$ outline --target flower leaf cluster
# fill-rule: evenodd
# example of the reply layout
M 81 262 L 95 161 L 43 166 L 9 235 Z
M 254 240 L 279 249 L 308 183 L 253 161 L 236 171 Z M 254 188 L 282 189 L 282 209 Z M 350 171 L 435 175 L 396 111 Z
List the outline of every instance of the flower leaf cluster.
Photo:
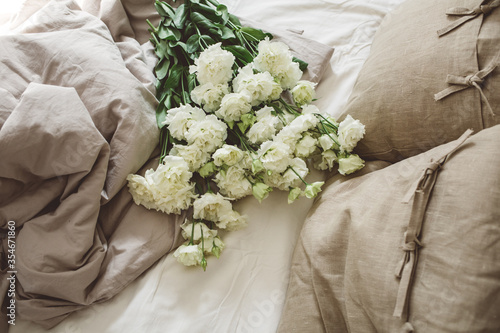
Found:
M 164 1 L 157 0 L 154 5 L 161 18 L 157 27 L 148 21 L 150 27 L 151 41 L 155 48 L 155 52 L 158 58 L 158 62 L 155 68 L 155 72 L 157 79 L 156 87 L 159 104 L 156 111 L 157 124 L 161 130 L 164 126 L 164 122 L 167 110 L 185 104 L 192 104 L 191 92 L 196 86 L 194 74 L 190 72 L 189 68 L 199 56 L 200 53 L 211 45 L 221 43 L 224 49 L 232 53 L 236 57 L 235 69 L 252 61 L 255 55 L 258 42 L 266 37 L 272 38 L 272 35 L 261 30 L 249 27 L 243 27 L 237 17 L 229 13 L 226 6 L 214 0 L 186 0 L 176 8 Z M 161 142 L 162 148 L 162 159 L 166 154 L 169 142 L 164 129 Z M 306 66 L 306 64 L 297 59 L 295 60 Z
M 252 194 L 260 203 L 275 188 L 288 192 L 288 202 L 292 203 L 300 197 L 316 198 L 324 182 L 309 183 L 306 179 L 311 167 L 321 170 L 331 170 L 335 167 L 344 176 L 364 167 L 364 161 L 352 151 L 365 134 L 364 125 L 349 116 L 340 123 L 331 117 L 322 114 L 313 103 L 316 97 L 315 83 L 300 79 L 307 64 L 295 58 L 285 43 L 272 41 L 272 36 L 254 28 L 242 27 L 237 18 L 227 12 L 227 8 L 213 0 L 187 0 L 176 9 L 161 1 L 155 2 L 162 19 L 158 27 L 151 26 L 152 41 L 159 59 L 156 69 L 159 106 L 157 112 L 158 125 L 161 130 L 162 155 L 157 170 L 147 170 L 145 176 L 128 175 L 128 187 L 136 204 L 167 213 L 177 214 L 192 207 L 192 215 L 182 225 L 182 234 L 186 242 L 173 253 L 178 261 L 188 266 L 207 266 L 206 255 L 214 255 L 218 258 L 225 246 L 221 238 L 221 232 L 237 230 L 247 225 L 246 217 L 233 209 L 232 202 Z

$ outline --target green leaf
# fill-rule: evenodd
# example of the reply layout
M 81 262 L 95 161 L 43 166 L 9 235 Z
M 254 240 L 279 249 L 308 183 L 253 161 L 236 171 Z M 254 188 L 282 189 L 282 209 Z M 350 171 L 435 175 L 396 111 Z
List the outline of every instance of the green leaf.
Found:
M 184 102 L 184 104 L 191 104 L 192 102 L 190 95 L 187 91 L 182 91 L 183 98 Z
M 170 89 L 168 88 L 176 89 L 179 84 L 180 79 L 183 69 L 182 65 L 176 64 L 170 68 L 168 75 L 169 75 L 164 85 L 164 89 Z
M 236 26 L 241 27 L 241 23 L 239 19 L 234 15 L 229 13 L 228 15 L 229 17 L 229 21 L 236 25 Z
M 253 57 L 249 51 L 245 48 L 239 45 L 232 45 L 228 46 L 225 46 L 222 48 L 230 52 L 238 59 L 245 63 L 250 63 L 253 61 Z
M 166 40 L 173 41 L 177 41 L 181 39 L 181 34 L 179 30 L 174 27 L 169 27 L 164 25 L 160 25 L 158 33 L 158 35 L 161 39 Z
M 222 4 L 219 4 L 217 7 L 216 11 L 219 16 L 221 16 L 222 20 L 223 20 L 223 24 L 226 24 L 229 19 L 229 14 L 228 10 L 226 6 Z
M 186 44 L 186 43 L 179 41 L 171 41 L 170 43 L 169 41 L 169 46 L 173 48 L 176 52 L 176 56 L 178 59 L 182 59 L 184 58 L 184 54 L 179 49 L 179 47 L 183 49 L 185 53 L 189 54 L 187 50 L 188 48 Z
M 187 18 L 188 11 L 185 5 L 186 4 L 181 4 L 176 10 L 173 19 L 173 21 L 175 25 L 178 29 L 183 29 Z
M 191 12 L 190 17 L 191 21 L 199 27 L 199 28 L 207 30 L 213 28 L 217 28 L 208 18 L 201 14 L 197 12 Z
M 182 104 L 180 97 L 176 95 L 173 95 L 173 97 L 174 105 L 179 106 Z
M 163 58 L 158 64 L 155 68 L 156 77 L 160 80 L 162 80 L 166 75 L 167 74 L 170 67 L 170 60 L 167 58 Z
M 264 39 L 268 36 L 267 34 L 262 31 L 262 30 L 249 27 L 242 27 L 241 30 L 246 38 L 249 40 L 260 41 Z
M 160 129 L 164 127 L 166 125 L 162 123 L 165 121 L 168 108 L 163 104 L 159 104 L 156 110 L 156 118 L 157 124 Z
M 226 40 L 236 38 L 236 37 L 232 29 L 229 28 L 222 24 L 216 24 L 216 25 L 219 29 L 221 38 L 222 40 Z
M 167 3 L 162 1 L 156 1 L 155 3 L 155 7 L 160 16 L 164 17 L 168 17 L 173 18 L 175 14 L 175 12 L 173 8 Z
M 211 37 L 207 35 L 201 35 L 200 38 L 205 44 L 206 42 L 206 45 L 212 45 L 216 43 L 216 41 Z
M 215 23 L 222 22 L 221 18 L 217 13 L 216 9 L 210 6 L 203 4 L 197 4 L 192 6 L 192 11 L 194 11 L 202 14 L 203 15 L 211 21 Z
M 200 46 L 199 42 L 200 38 L 200 36 L 198 35 L 191 35 L 186 42 L 187 50 L 188 53 L 193 53 L 199 50 Z
M 162 40 L 156 45 L 155 52 L 158 57 L 160 60 L 168 55 L 169 47 L 167 42 Z
M 195 26 L 191 21 L 187 20 L 186 23 L 186 25 L 183 31 L 184 36 L 188 36 L 197 35 L 196 27 Z
M 308 63 L 302 60 L 295 57 L 293 57 L 293 61 L 298 63 L 299 65 L 299 67 L 301 71 L 305 71 L 307 69 L 308 65 Z
M 196 79 L 196 75 L 194 72 L 193 74 L 189 74 L 187 77 L 188 87 L 189 92 L 190 92 L 195 88 L 197 84 Z

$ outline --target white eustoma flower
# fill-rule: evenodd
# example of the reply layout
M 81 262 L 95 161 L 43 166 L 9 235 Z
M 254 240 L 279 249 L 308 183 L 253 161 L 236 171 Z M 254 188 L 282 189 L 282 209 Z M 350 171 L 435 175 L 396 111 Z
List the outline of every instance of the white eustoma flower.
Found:
M 274 138 L 274 141 L 281 142 L 288 146 L 292 151 L 295 150 L 296 143 L 300 140 L 302 136 L 300 131 L 287 125 L 276 134 Z
M 302 76 L 302 73 L 297 62 L 293 62 L 293 57 L 287 45 L 281 42 L 272 42 L 267 38 L 261 41 L 258 46 L 258 54 L 255 58 L 253 64 L 256 69 L 261 72 L 268 72 L 279 81 L 283 89 L 292 89 Z
M 270 115 L 261 119 L 253 124 L 246 134 L 247 137 L 251 143 L 258 144 L 270 140 L 276 132 L 276 128 L 280 121 L 276 116 Z
M 271 107 L 269 106 L 265 106 L 259 109 L 260 110 L 255 111 L 255 115 L 258 122 L 259 121 L 270 116 L 273 116 L 273 111 L 275 110 Z
M 127 177 L 129 191 L 131 194 L 135 203 L 138 205 L 142 205 L 148 209 L 156 209 L 156 203 L 154 202 L 154 198 L 151 186 L 146 180 L 143 176 L 138 175 L 134 174 L 129 174 Z
M 364 167 L 364 162 L 359 156 L 355 154 L 352 154 L 347 157 L 339 158 L 338 161 L 339 166 L 338 170 L 340 174 L 345 175 L 347 175 L 352 173 Z
M 317 106 L 310 104 L 302 106 L 302 114 L 311 114 L 320 113 L 320 112 Z
M 247 226 L 247 217 L 245 216 L 240 215 L 237 211 L 231 210 L 233 211 L 228 212 L 220 217 L 219 221 L 215 223 L 220 229 L 224 229 L 229 231 L 233 231 L 241 229 Z
M 203 253 L 200 248 L 196 245 L 190 245 L 186 243 L 177 248 L 173 255 L 177 260 L 178 262 L 183 264 L 186 266 L 192 266 L 199 265 L 201 262 L 203 257 Z
M 276 132 L 278 127 L 281 123 L 280 119 L 272 114 L 274 109 L 268 106 L 264 106 L 264 107 L 255 112 L 256 117 L 257 121 L 248 131 L 246 135 L 251 143 L 258 144 L 270 140 Z
M 186 221 L 181 225 L 181 233 L 184 239 L 192 241 L 198 243 L 203 237 L 204 239 L 216 237 L 218 232 L 219 231 L 210 229 L 205 223 L 197 222 L 194 223 L 188 220 L 184 220 Z
M 288 68 L 285 72 L 280 74 L 277 78 L 280 82 L 282 88 L 285 89 L 290 89 L 294 87 L 300 79 L 302 77 L 303 73 L 300 69 L 299 64 L 295 62 L 291 62 L 288 67 Z
M 156 170 L 150 169 L 146 171 L 145 175 L 142 180 L 139 175 L 130 175 L 126 178 L 129 182 L 129 190 L 136 204 L 140 204 L 149 209 L 155 209 L 162 212 L 180 214 L 181 211 L 190 207 L 193 199 L 198 196 L 193 192 L 195 184 L 190 181 L 192 176 L 188 165 L 182 158 L 173 156 L 168 156 L 164 159 L 164 163 L 159 165 Z
M 253 184 L 252 189 L 253 196 L 260 202 L 269 196 L 269 194 L 272 190 L 272 188 L 266 184 L 261 182 L 256 182 L 258 183 Z
M 325 183 L 322 181 L 318 182 L 316 182 L 307 185 L 304 191 L 304 195 L 308 198 L 311 199 L 317 196 L 318 193 L 322 191 L 321 187 Z
M 227 137 L 227 125 L 222 121 L 213 115 L 207 115 L 204 119 L 191 124 L 185 136 L 189 145 L 196 145 L 200 149 L 206 152 L 210 153 L 223 145 L 224 141 Z
M 280 173 L 286 170 L 286 169 L 290 163 L 292 151 L 288 145 L 282 142 L 278 141 L 267 141 L 262 144 L 257 153 L 259 158 L 262 162 L 265 168 L 270 171 Z
M 254 73 L 251 64 L 239 69 L 239 73 L 233 81 L 233 88 L 235 92 L 239 93 L 246 91 L 250 97 L 250 104 L 254 106 L 258 105 L 265 101 L 270 101 L 279 98 L 282 91 L 280 84 L 276 82 L 269 72 Z
M 318 118 L 313 114 L 309 113 L 307 114 L 303 114 L 295 118 L 288 126 L 298 133 L 301 133 L 313 128 L 316 127 L 319 122 Z
M 332 150 L 324 150 L 319 157 L 320 157 L 315 163 L 315 168 L 319 170 L 331 170 L 337 160 L 337 156 L 335 152 Z
M 241 161 L 244 156 L 244 152 L 236 146 L 224 144 L 221 148 L 217 149 L 213 154 L 212 157 L 216 166 L 221 166 L 223 165 L 232 166 Z
M 218 193 L 214 193 L 208 192 L 203 195 L 195 200 L 193 204 L 193 218 L 198 219 L 204 219 L 210 221 L 217 222 L 222 215 L 228 214 L 232 210 L 232 206 L 231 202 Z
M 195 144 L 187 145 L 174 144 L 173 148 L 170 152 L 170 155 L 180 157 L 185 160 L 189 167 L 189 171 L 193 172 L 199 169 L 210 160 L 210 153 L 204 150 L 205 147 L 202 146 L 200 147 Z
M 353 119 L 350 115 L 346 115 L 348 116 L 339 124 L 338 131 L 338 137 L 340 145 L 342 150 L 347 152 L 351 152 L 357 144 L 363 137 L 365 133 L 365 126 L 358 120 Z
M 283 173 L 281 182 L 278 187 L 279 189 L 283 190 L 287 190 L 291 187 L 299 187 L 302 183 L 301 177 L 304 180 L 309 172 L 309 170 L 304 160 L 300 158 L 293 158 L 290 164 L 290 167 Z
M 251 111 L 250 99 L 247 93 L 243 92 L 244 93 L 231 93 L 224 96 L 221 102 L 220 108 L 214 112 L 217 116 L 227 122 L 239 121 L 241 116 Z
M 338 143 L 338 138 L 336 134 L 332 132 L 331 133 L 322 135 L 318 138 L 318 142 L 322 149 L 326 151 L 326 150 L 333 149 L 339 149 L 338 145 L 334 142 L 335 139 Z
M 289 192 L 288 199 L 288 204 L 290 204 L 294 202 L 302 193 L 302 190 L 298 187 L 294 187 L 296 188 L 292 188 Z
M 225 245 L 222 240 L 218 237 L 211 237 L 213 238 L 208 238 L 204 240 L 203 246 L 204 248 L 204 252 L 208 254 L 212 254 L 219 258 L 220 254 L 225 247 Z M 201 250 L 202 244 L 202 243 L 201 243 L 197 245 Z
M 282 175 L 283 174 L 274 172 L 272 173 L 267 173 L 267 172 L 263 174 L 263 179 L 265 184 L 269 186 L 269 187 L 283 189 L 281 188 L 286 188 L 286 184 L 284 184 Z
M 196 86 L 191 92 L 191 98 L 193 101 L 195 103 L 202 106 L 205 111 L 211 113 L 217 110 L 220 106 L 222 99 L 225 95 L 230 93 L 228 83 L 214 85 L 214 84 L 210 82 L 202 85 Z
M 308 133 L 306 133 L 297 143 L 295 146 L 294 154 L 298 157 L 305 158 L 309 157 L 317 148 L 318 141 Z
M 180 107 L 174 108 L 167 111 L 166 118 L 163 124 L 167 124 L 170 134 L 173 137 L 179 140 L 185 140 L 185 135 L 192 123 L 205 119 L 206 113 L 202 109 L 188 105 L 181 105 Z
M 221 48 L 221 43 L 217 43 L 210 46 L 202 52 L 200 54 L 198 58 L 194 60 L 195 65 L 190 66 L 190 72 L 191 74 L 196 72 L 197 78 L 200 84 L 211 83 L 215 85 L 220 84 L 224 84 L 230 81 L 232 78 L 233 73 L 232 68 L 235 58 L 231 52 L 226 51 Z
M 252 194 L 252 185 L 249 181 L 246 176 L 247 171 L 238 164 L 230 167 L 224 172 L 220 172 L 216 174 L 214 181 L 218 185 L 220 193 L 230 198 L 235 199 L 239 199 Z
M 295 103 L 300 106 L 309 104 L 313 101 L 316 96 L 315 88 L 316 84 L 310 81 L 304 80 L 300 80 L 291 90 L 292 96 Z

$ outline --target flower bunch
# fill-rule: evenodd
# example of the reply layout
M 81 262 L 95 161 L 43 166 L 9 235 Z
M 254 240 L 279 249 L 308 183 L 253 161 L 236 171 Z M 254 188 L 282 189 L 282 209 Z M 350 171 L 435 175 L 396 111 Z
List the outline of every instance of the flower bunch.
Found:
M 235 18 L 225 20 L 223 15 L 229 16 L 220 5 L 212 1 L 186 2 L 173 13 L 172 22 L 180 15 L 187 15 L 183 25 L 200 23 L 200 18 L 188 10 L 211 4 L 221 13 L 219 22 L 215 26 L 220 29 L 219 37 L 230 34 L 221 23 L 228 23 L 234 36 L 240 36 L 241 45 L 226 45 L 231 38 L 211 38 L 213 43 L 200 42 L 206 35 L 200 33 L 197 38 L 201 49 L 197 56 L 186 62 L 183 72 L 191 83 L 176 90 L 169 86 L 167 91 L 158 91 L 159 99 L 167 94 L 183 97 L 177 105 L 164 110 L 165 103 L 160 103 L 159 127 L 163 130 L 162 140 L 163 152 L 158 169 L 146 171 L 145 176 L 128 175 L 128 187 L 136 204 L 167 213 L 176 213 L 192 207 L 192 217 L 188 218 L 181 227 L 186 242 L 173 253 L 178 261 L 188 266 L 198 265 L 205 269 L 207 265 L 206 256 L 211 254 L 218 258 L 225 246 L 220 236 L 221 231 L 237 230 L 247 225 L 247 218 L 233 209 L 232 201 L 252 195 L 260 202 L 265 199 L 274 188 L 288 192 L 288 202 L 292 203 L 300 197 L 315 198 L 324 182 L 308 183 L 306 179 L 311 166 L 321 170 L 331 170 L 336 166 L 341 174 L 349 174 L 363 167 L 363 160 L 351 152 L 364 134 L 364 125 L 349 116 L 340 123 L 331 117 L 322 114 L 313 103 L 316 97 L 315 83 L 301 79 L 305 63 L 294 58 L 286 43 L 272 41 L 269 35 L 254 29 L 246 29 L 238 25 Z M 157 2 L 157 6 L 164 9 L 165 3 Z M 159 31 L 161 27 L 152 31 L 153 37 Z M 252 37 L 249 42 L 243 36 Z M 162 47 L 159 41 L 155 48 Z

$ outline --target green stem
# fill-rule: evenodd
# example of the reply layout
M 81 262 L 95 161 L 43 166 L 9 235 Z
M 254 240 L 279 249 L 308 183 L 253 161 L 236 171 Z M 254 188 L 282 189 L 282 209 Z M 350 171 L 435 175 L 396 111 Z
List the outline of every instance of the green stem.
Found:
M 233 130 L 229 129 L 233 133 L 238 137 L 243 148 L 247 151 L 251 153 L 256 153 L 256 152 L 252 147 L 246 140 L 247 139 L 243 138 L 242 134 L 240 134 L 238 129 L 237 126 Z
M 146 21 L 148 25 L 149 25 L 155 34 L 157 33 L 158 29 L 155 27 L 154 26 L 147 18 Z
M 285 108 L 287 111 L 295 115 L 295 116 L 299 116 L 302 114 L 296 110 L 281 97 L 278 100 Z
M 309 185 L 311 185 L 305 181 L 294 169 L 293 167 L 289 166 L 288 168 L 292 170 L 299 178 L 306 186 Z
M 329 120 L 322 115 L 318 113 L 315 113 L 315 115 L 320 117 L 321 118 L 329 125 L 336 130 L 338 130 L 338 126 L 337 126 L 329 121 Z
M 191 237 L 189 242 L 188 245 L 194 245 L 194 231 L 195 223 L 193 220 L 192 224 L 192 228 Z
M 160 158 L 160 163 L 162 163 L 167 154 L 168 145 L 170 140 L 170 134 L 167 128 L 163 128 L 160 132 L 161 151 Z
M 205 193 L 213 193 L 212 189 L 211 191 L 210 179 L 208 178 L 206 178 L 206 182 L 207 190 Z

